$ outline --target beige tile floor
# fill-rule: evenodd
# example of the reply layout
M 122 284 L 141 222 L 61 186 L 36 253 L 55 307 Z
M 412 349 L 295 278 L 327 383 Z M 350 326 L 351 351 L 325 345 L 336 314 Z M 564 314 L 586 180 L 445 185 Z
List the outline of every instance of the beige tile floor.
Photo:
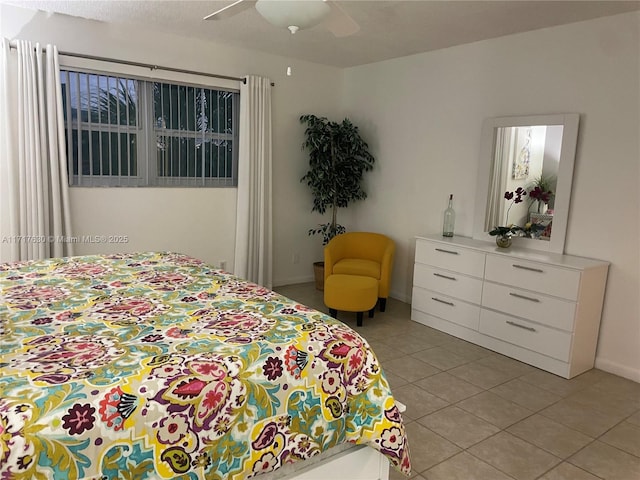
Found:
M 640 480 L 640 384 L 594 369 L 570 380 L 559 377 L 411 321 L 410 305 L 390 298 L 385 313 L 376 311 L 374 319 L 365 318 L 363 327 L 356 327 L 355 314 L 339 312 L 338 317 L 364 336 L 376 352 L 397 399 L 407 405 L 405 419 L 413 467 L 412 478 L 416 480 L 597 480 Z M 279 293 L 327 313 L 321 293 L 310 283 L 275 288 Z M 391 480 L 406 478 L 392 470 Z

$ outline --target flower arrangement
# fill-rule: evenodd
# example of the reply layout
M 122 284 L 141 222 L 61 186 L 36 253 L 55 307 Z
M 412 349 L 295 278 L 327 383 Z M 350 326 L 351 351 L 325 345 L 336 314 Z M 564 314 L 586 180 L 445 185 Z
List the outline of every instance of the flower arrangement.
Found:
M 554 194 L 553 190 L 551 188 L 555 181 L 555 177 L 551 176 L 545 176 L 541 175 L 540 177 L 536 178 L 529 190 L 530 206 L 532 206 L 536 201 L 538 208 L 538 213 L 543 213 L 543 206 L 548 205 Z
M 508 219 L 510 211 L 513 205 L 524 202 L 523 197 L 527 196 L 527 191 L 521 187 L 519 187 L 514 191 L 508 191 L 504 193 L 504 199 L 512 201 L 507 210 L 506 219 L 507 226 L 495 226 L 489 233 L 489 235 L 505 239 L 514 236 L 523 236 L 527 238 L 533 238 L 536 233 L 544 229 L 545 227 L 536 223 L 528 222 L 522 227 L 518 225 L 508 223 Z M 539 187 L 535 187 L 529 194 L 530 198 L 535 192 L 536 198 L 541 195 Z
M 527 194 L 526 190 L 519 186 L 514 192 L 506 191 L 503 197 L 507 200 L 511 200 L 506 216 L 506 220 L 507 226 L 497 226 L 488 233 L 492 236 L 509 237 L 521 231 L 523 227 L 508 223 L 508 219 L 510 211 L 514 204 L 522 203 L 524 198 Z
M 538 186 L 537 186 L 529 192 L 529 195 L 532 200 L 536 200 L 543 203 L 548 204 L 552 194 L 551 190 L 547 191 L 542 189 Z

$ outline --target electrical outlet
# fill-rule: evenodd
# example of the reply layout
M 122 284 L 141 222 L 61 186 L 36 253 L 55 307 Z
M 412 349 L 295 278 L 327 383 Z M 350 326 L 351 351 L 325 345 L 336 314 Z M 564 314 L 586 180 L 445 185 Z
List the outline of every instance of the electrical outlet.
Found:
M 292 260 L 293 264 L 298 264 L 300 260 L 300 254 L 296 252 L 292 254 Z
M 226 260 L 222 260 L 221 262 L 220 260 L 220 269 L 222 270 L 226 270 L 227 266 L 227 262 Z

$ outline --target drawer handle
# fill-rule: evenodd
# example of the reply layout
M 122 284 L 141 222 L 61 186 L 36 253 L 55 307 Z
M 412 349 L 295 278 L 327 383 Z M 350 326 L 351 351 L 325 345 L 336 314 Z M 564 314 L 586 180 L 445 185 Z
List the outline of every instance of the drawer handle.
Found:
M 519 324 L 515 322 L 510 321 L 506 321 L 507 324 L 524 329 L 532 332 L 536 332 L 536 330 L 535 328 Z
M 540 273 L 544 273 L 544 270 L 536 268 L 526 266 L 515 264 L 511 265 L 515 268 L 523 269 L 525 270 L 532 271 Z
M 517 293 L 510 292 L 509 295 L 518 298 L 523 299 L 534 302 L 539 303 L 540 301 L 539 299 L 522 295 Z
M 439 277 L 444 278 L 450 280 L 456 281 L 457 279 L 454 277 L 449 276 L 438 273 L 433 273 L 433 275 Z
M 440 252 L 457 255 L 460 253 L 456 251 L 452 251 L 439 248 L 435 248 L 435 250 Z
M 455 306 L 454 303 L 442 300 L 435 297 L 432 297 L 432 300 L 445 304 L 451 306 Z

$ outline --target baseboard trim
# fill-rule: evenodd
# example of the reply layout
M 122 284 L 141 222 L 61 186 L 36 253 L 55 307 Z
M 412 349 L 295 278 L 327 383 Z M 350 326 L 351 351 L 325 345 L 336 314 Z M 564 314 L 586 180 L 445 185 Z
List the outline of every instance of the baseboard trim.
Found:
M 306 283 L 315 282 L 315 278 L 313 274 L 306 276 L 289 278 L 285 279 L 274 279 L 273 283 L 274 287 L 278 287 L 290 285 Z
M 409 304 L 411 303 L 411 299 L 410 295 L 406 294 L 407 293 L 391 290 L 389 295 L 393 298 L 402 302 Z
M 606 372 L 614 374 L 628 379 L 636 382 L 640 383 L 640 370 L 633 368 L 605 359 L 600 358 L 596 358 L 595 363 L 595 367 Z

